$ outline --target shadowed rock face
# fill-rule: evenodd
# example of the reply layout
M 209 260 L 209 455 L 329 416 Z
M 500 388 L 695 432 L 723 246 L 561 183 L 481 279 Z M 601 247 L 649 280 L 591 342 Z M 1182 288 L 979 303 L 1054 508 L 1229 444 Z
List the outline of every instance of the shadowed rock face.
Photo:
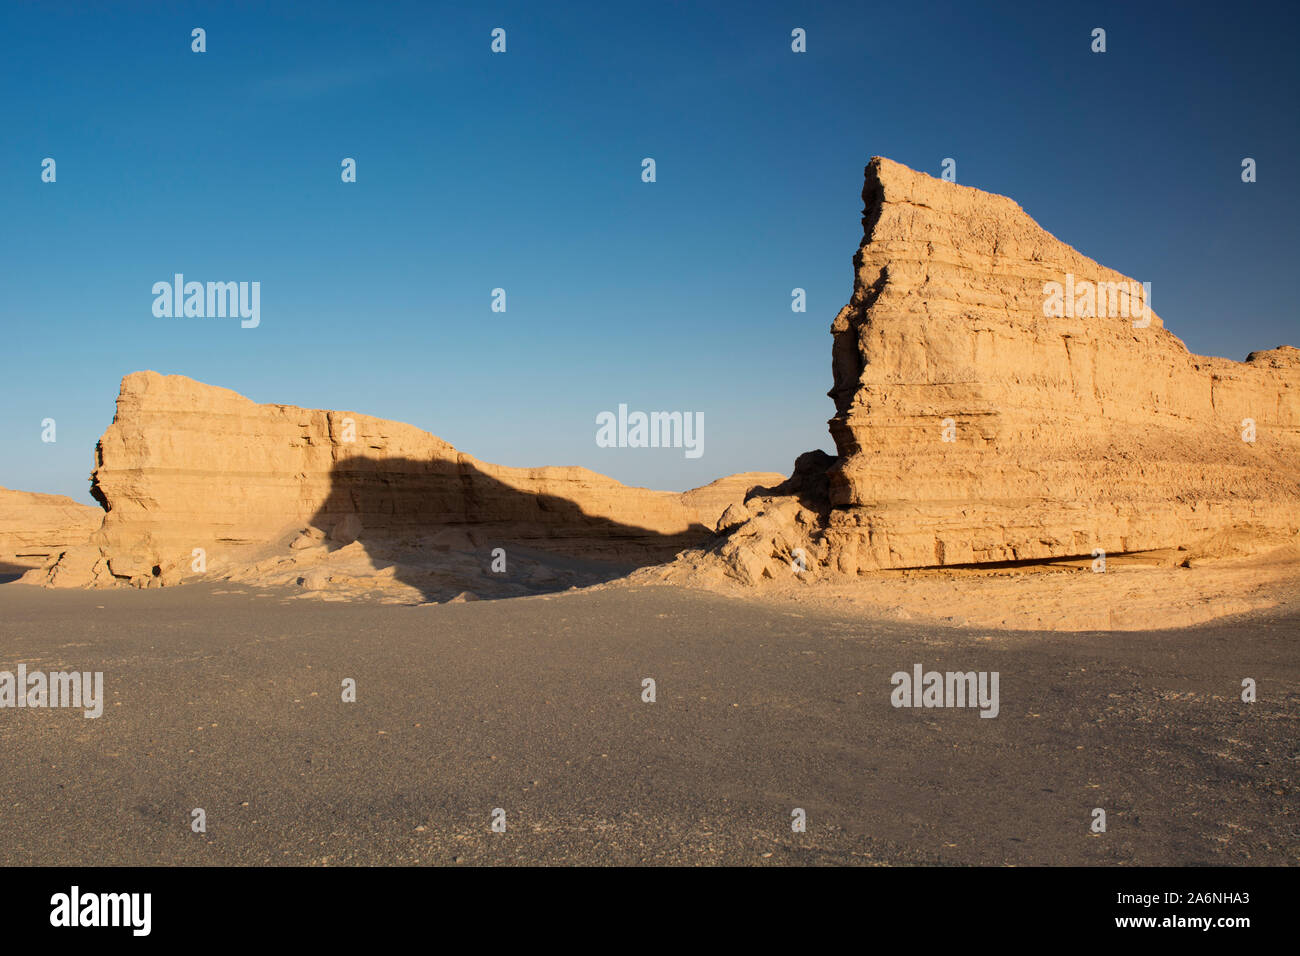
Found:
M 1192 355 L 1153 313 L 1147 325 L 1127 293 L 1140 284 L 1085 257 L 1044 231 L 1012 200 L 930 177 L 877 157 L 866 168 L 863 244 L 855 257 L 855 292 L 832 325 L 835 416 L 829 424 L 840 458 L 830 472 L 830 550 L 840 571 L 1005 561 L 1183 546 L 1232 530 L 1295 534 L 1300 516 L 1300 351 L 1289 347 L 1253 353 L 1245 363 Z M 1053 285 L 1076 292 L 1072 302 L 1052 299 Z M 1247 418 L 1255 422 L 1255 442 L 1242 441 Z
M 620 570 L 665 560 L 708 537 L 724 507 L 773 475 L 736 476 L 684 494 L 628 487 L 586 469 L 562 467 L 515 469 L 481 462 L 416 427 L 353 413 L 256 404 L 241 395 L 181 377 L 140 371 L 123 379 L 116 416 L 97 446 L 92 491 L 108 512 L 90 548 L 70 550 L 45 577 L 45 583 L 67 586 L 110 585 L 160 586 L 194 578 L 194 549 L 202 549 L 208 572 L 257 583 L 295 583 L 330 553 L 357 544 L 331 576 L 341 580 L 359 574 L 355 557 L 373 559 L 367 569 L 402 579 L 402 558 L 411 558 L 421 575 L 432 571 L 425 559 L 455 551 L 461 563 L 487 567 L 491 547 L 511 545 L 609 565 Z M 315 578 L 329 584 L 330 573 Z

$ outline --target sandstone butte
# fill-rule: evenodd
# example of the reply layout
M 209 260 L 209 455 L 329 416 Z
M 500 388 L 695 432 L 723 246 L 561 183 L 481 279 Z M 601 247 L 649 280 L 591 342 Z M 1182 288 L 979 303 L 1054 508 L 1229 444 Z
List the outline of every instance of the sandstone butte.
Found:
M 179 376 L 139 371 L 123 378 L 114 420 L 97 445 L 91 492 L 106 510 L 102 525 L 84 546 L 68 548 L 54 565 L 25 578 L 57 586 L 161 586 L 207 574 L 239 576 L 257 582 L 291 583 L 307 557 L 360 540 L 365 548 L 405 554 L 480 550 L 485 568 L 491 547 L 514 545 L 630 567 L 662 561 L 710 536 L 720 512 L 754 485 L 779 483 L 781 474 L 756 473 L 732 476 L 682 494 L 629 487 L 585 469 L 573 467 L 508 468 L 481 462 L 416 427 L 360 414 L 254 402 L 234 392 Z M 283 564 L 285 582 L 272 573 Z
M 853 295 L 831 324 L 834 416 L 828 423 L 838 455 L 803 455 L 781 495 L 755 495 L 723 520 L 730 536 L 707 553 L 684 556 L 687 566 L 706 571 L 709 558 L 720 558 L 728 574 L 747 583 L 790 574 L 792 559 L 808 565 L 810 577 L 887 569 L 955 566 L 1165 549 L 1215 556 L 1293 544 L 1300 526 L 1300 350 L 1287 346 L 1251 353 L 1245 362 L 1193 355 L 1154 313 L 1144 328 L 1131 317 L 1065 317 L 1089 311 L 1050 306 L 1051 284 L 1132 283 L 1054 238 L 1008 198 L 931 177 L 877 156 L 865 169 L 863 239 L 855 256 Z
M 682 495 L 631 488 L 580 468 L 512 469 L 482 463 L 415 427 L 350 413 L 258 404 L 227 390 L 149 371 L 128 375 L 122 383 L 115 420 L 98 444 L 92 491 L 108 512 L 92 538 L 25 579 L 54 585 L 165 584 L 190 579 L 194 549 L 204 549 L 209 570 L 264 583 L 292 583 L 310 555 L 363 547 L 390 560 L 431 552 L 478 556 L 500 542 L 636 566 L 678 559 L 639 577 L 706 583 L 721 577 L 755 585 L 806 567 L 799 580 L 850 580 L 872 570 L 960 566 L 1169 549 L 1210 557 L 1296 543 L 1300 517 L 1300 351 L 1289 346 L 1250 354 L 1244 363 L 1192 355 L 1154 313 L 1138 328 L 1131 316 L 1045 308 L 1051 283 L 1131 283 L 1046 233 L 1012 199 L 938 180 L 879 157 L 866 166 L 862 242 L 856 256 L 853 295 L 831 325 L 834 415 L 829 424 L 838 455 L 801 455 L 792 476 L 738 475 Z M 314 587 L 340 580 L 316 571 Z

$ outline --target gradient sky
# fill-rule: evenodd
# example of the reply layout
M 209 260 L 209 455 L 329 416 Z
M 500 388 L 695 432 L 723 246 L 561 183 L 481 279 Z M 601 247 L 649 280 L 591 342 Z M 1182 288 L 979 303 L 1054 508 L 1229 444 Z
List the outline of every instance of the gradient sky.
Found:
M 956 158 L 958 182 L 1012 196 L 1051 233 L 1105 265 L 1152 284 L 1153 307 L 1192 351 L 1241 359 L 1252 349 L 1300 343 L 1294 280 L 1300 262 L 1296 4 L 1090 4 L 774 3 L 545 3 L 23 4 L 0 7 L 0 278 L 0 399 L 0 486 L 68 494 L 84 502 L 95 441 L 111 420 L 120 377 L 140 368 L 182 374 L 267 402 L 350 410 L 419 425 L 481 459 L 507 465 L 578 464 L 633 484 L 682 490 L 739 470 L 788 471 L 796 454 L 829 442 L 830 322 L 851 294 L 864 163 L 878 153 L 937 176 L 944 156 Z M 196 281 L 261 281 L 261 327 L 245 331 L 235 319 L 155 319 L 151 284 L 179 272 Z M 597 448 L 595 415 L 617 407 L 704 412 L 705 455 L 690 461 L 678 450 Z M 341 158 L 357 159 L 358 182 L 340 182 Z M 489 52 L 492 28 L 507 29 L 507 53 Z M 1107 53 L 1089 52 L 1093 27 L 1107 29 Z M 790 290 L 807 289 L 808 312 L 791 313 Z M 807 30 L 808 53 L 790 52 L 792 28 Z M 191 53 L 190 30 L 207 29 L 207 53 Z M 1259 182 L 1242 184 L 1239 164 L 1255 157 Z M 490 311 L 492 288 L 506 288 L 508 312 Z M 57 443 L 41 443 L 41 419 L 57 420 Z M 641 182 L 641 159 L 655 157 L 658 182 Z M 40 182 L 45 156 L 57 160 L 57 183 Z

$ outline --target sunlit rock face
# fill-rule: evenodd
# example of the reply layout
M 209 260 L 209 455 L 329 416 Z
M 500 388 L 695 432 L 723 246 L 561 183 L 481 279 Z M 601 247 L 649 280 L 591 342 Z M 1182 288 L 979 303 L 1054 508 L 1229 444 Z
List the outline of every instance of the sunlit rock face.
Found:
M 855 258 L 854 295 L 832 323 L 835 415 L 829 426 L 840 456 L 829 474 L 830 513 L 825 557 L 841 571 L 978 563 L 1198 545 L 1217 535 L 1244 533 L 1268 540 L 1296 534 L 1300 515 L 1300 351 L 1289 346 L 1251 354 L 1245 363 L 1193 355 L 1147 306 L 1149 292 L 1139 283 L 1085 257 L 1046 232 L 1011 199 L 933 178 L 877 157 L 865 169 L 863 242 Z

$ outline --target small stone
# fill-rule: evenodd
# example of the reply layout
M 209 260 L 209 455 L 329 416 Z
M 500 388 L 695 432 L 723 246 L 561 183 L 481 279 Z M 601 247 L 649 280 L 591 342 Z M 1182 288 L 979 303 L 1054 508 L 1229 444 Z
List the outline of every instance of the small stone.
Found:
M 362 531 L 362 525 L 360 517 L 354 513 L 346 515 L 336 523 L 329 535 L 330 540 L 345 545 L 353 543 L 359 538 Z

